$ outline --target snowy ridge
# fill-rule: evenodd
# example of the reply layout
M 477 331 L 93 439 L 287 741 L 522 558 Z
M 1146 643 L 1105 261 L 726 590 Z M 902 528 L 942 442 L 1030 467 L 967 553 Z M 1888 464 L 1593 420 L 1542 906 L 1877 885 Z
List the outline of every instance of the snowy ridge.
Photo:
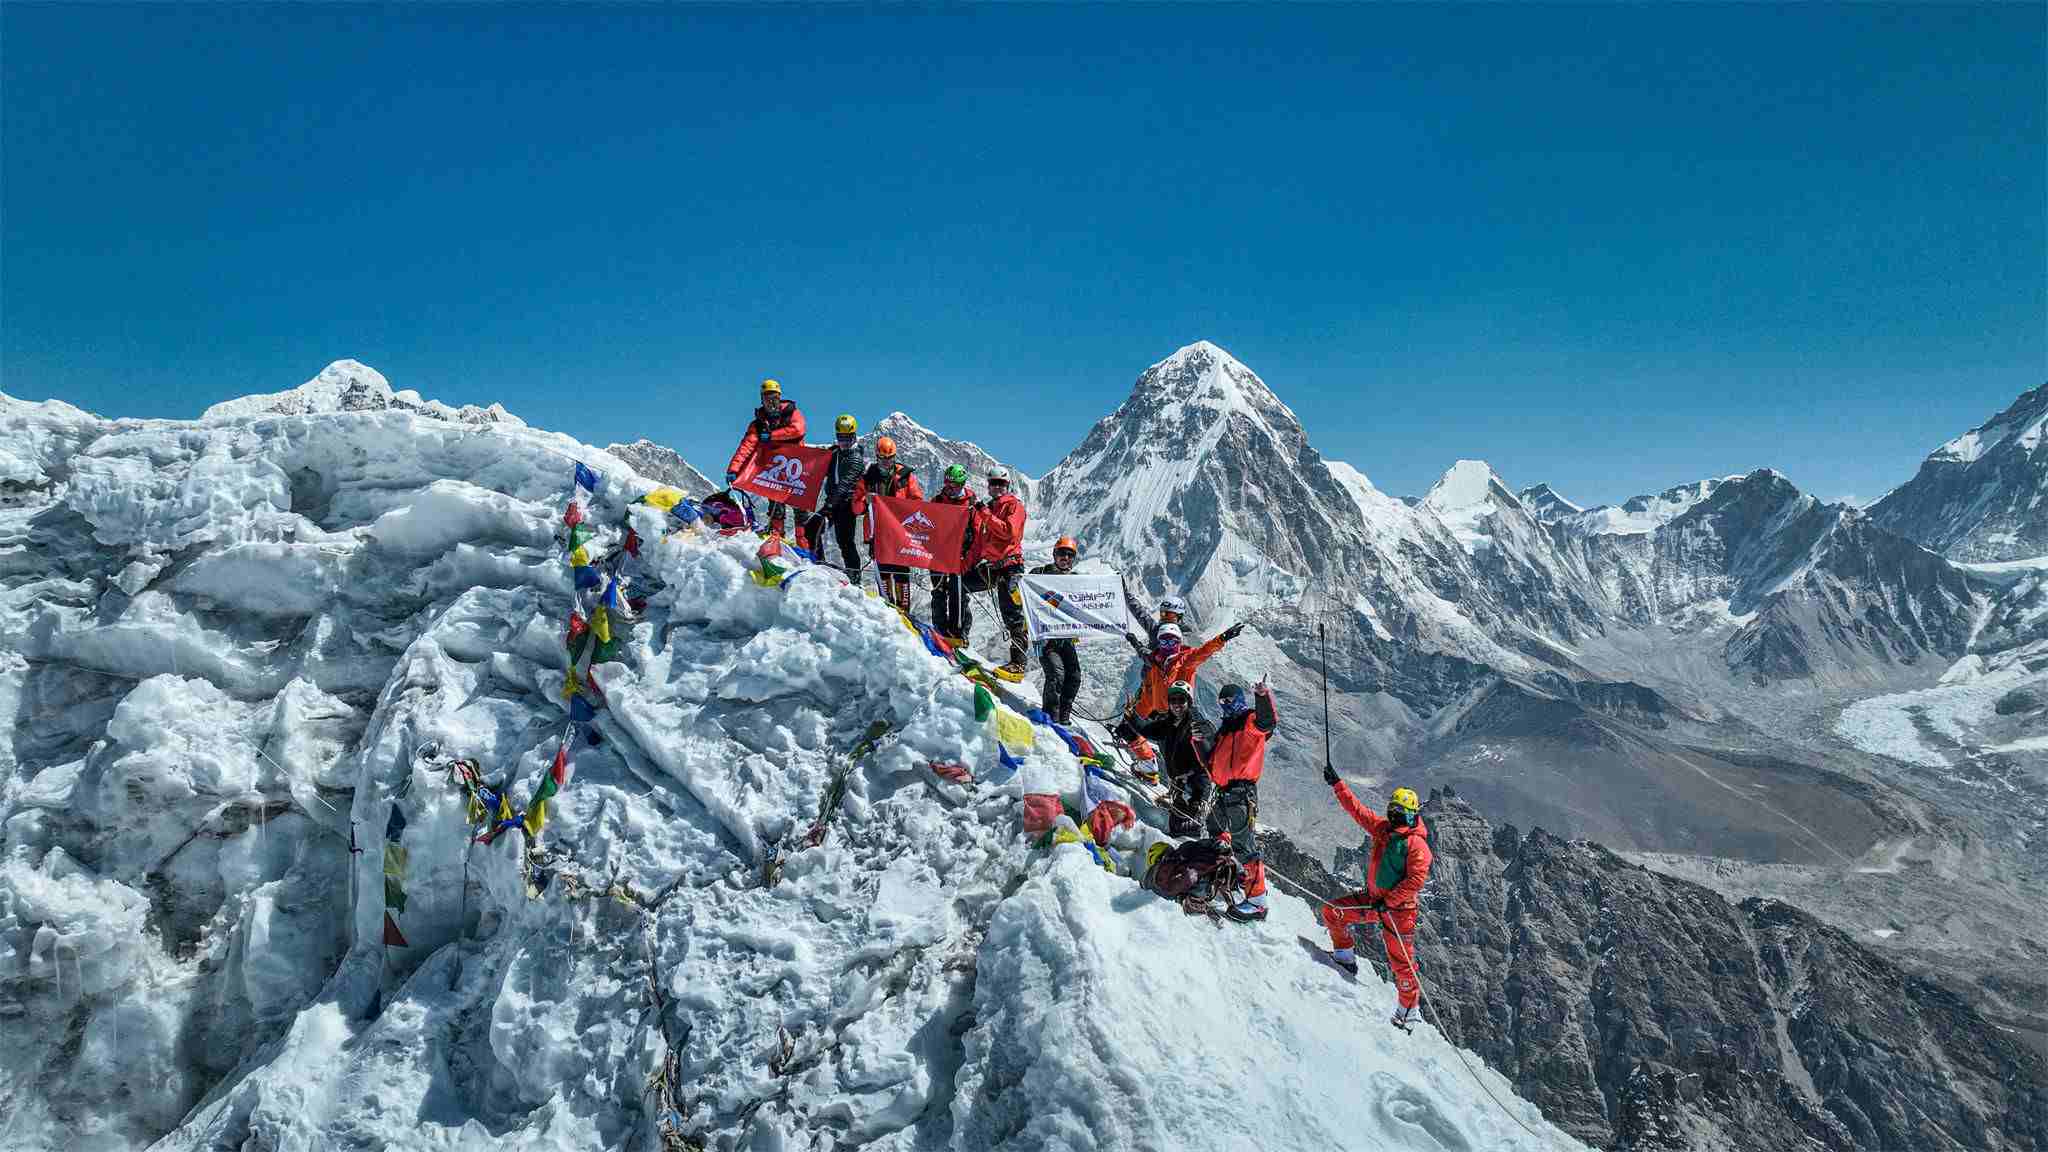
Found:
M 630 444 L 612 444 L 605 451 L 628 464 L 643 477 L 677 488 L 693 498 L 702 497 L 721 487 L 672 449 L 643 438 Z
M 533 429 L 451 422 L 396 408 L 244 416 L 204 422 L 100 421 L 64 407 L 0 399 L 10 480 L 0 539 L 35 563 L 0 567 L 0 715 L 17 734 L 0 761 L 0 1013 L 14 1042 L 0 1048 L 8 1149 L 415 1148 L 1077 1148 L 1574 1148 L 1482 1068 L 1497 1107 L 1430 1027 L 1404 1037 L 1379 1023 L 1393 992 L 1370 974 L 1354 985 L 1305 960 L 1293 937 L 1314 927 L 1308 906 L 1276 893 L 1268 923 L 1221 931 L 1097 868 L 1078 845 L 1034 851 L 1018 831 L 1021 794 L 1042 789 L 1081 804 L 1079 765 L 1044 729 L 1006 780 L 969 684 L 875 600 L 818 568 L 767 588 L 751 577 L 756 538 L 668 534 L 658 510 L 628 502 L 654 485 L 615 456 Z M 645 544 L 623 570 L 647 607 L 625 620 L 622 660 L 596 668 L 608 701 L 552 807 L 537 857 L 517 827 L 474 845 L 464 796 L 428 749 L 472 757 L 524 804 L 564 730 L 562 626 L 570 586 L 557 535 L 573 460 L 605 474 L 589 510 L 603 552 L 632 524 Z M 1210 1098 L 1220 1071 L 1257 1101 L 1242 1121 L 1175 1101 Z M 819 847 L 794 844 L 844 771 L 844 806 Z M 849 766 L 843 753 L 871 719 L 895 726 L 874 756 Z M 933 774 L 930 761 L 959 760 L 982 782 L 966 787 Z M 388 905 L 406 943 L 379 944 Z M 776 845 L 790 848 L 772 885 L 762 876 Z
M 495 403 L 486 408 L 467 404 L 459 408 L 424 399 L 414 390 L 393 391 L 383 374 L 352 359 L 335 361 L 315 377 L 296 388 L 276 393 L 247 396 L 213 405 L 200 416 L 203 421 L 230 420 L 266 414 L 300 415 L 304 414 L 399 409 L 439 419 L 476 424 L 509 424 L 523 427 L 523 422 Z
M 1708 499 L 1721 484 L 1742 478 L 1736 475 L 1675 486 L 1657 494 L 1636 496 L 1619 506 L 1601 506 L 1559 518 L 1572 532 L 1588 535 L 1649 533 L 1683 515 L 1702 501 Z

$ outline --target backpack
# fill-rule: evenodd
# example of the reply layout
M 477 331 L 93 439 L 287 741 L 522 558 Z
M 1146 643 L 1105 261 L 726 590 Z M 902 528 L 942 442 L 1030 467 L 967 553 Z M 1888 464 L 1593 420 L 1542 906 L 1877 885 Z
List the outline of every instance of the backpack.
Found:
M 1198 840 L 1182 843 L 1168 850 L 1146 874 L 1144 885 L 1164 898 L 1178 900 L 1189 914 L 1205 914 L 1211 898 L 1232 892 L 1242 885 L 1242 868 L 1229 846 L 1212 840 Z

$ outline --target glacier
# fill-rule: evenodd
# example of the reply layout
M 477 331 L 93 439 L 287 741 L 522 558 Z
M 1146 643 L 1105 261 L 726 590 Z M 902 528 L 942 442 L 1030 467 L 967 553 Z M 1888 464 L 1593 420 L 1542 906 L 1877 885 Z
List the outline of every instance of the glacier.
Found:
M 1425 1026 L 1406 1036 L 1383 1023 L 1393 990 L 1368 972 L 1355 985 L 1304 959 L 1295 936 L 1316 932 L 1310 904 L 1276 891 L 1270 920 L 1244 929 L 1187 917 L 1070 844 L 1034 849 L 1019 828 L 1023 795 L 1049 791 L 1081 804 L 1080 764 L 1046 731 L 1007 777 L 971 685 L 878 602 L 825 568 L 802 568 L 777 588 L 755 579 L 757 538 L 708 536 L 635 499 L 655 486 L 619 456 L 480 410 L 456 410 L 372 386 L 344 361 L 316 388 L 215 409 L 204 421 L 105 420 L 59 403 L 0 398 L 0 705 L 13 734 L 0 755 L 0 1144 L 10 1149 L 417 1148 L 1576 1148 L 1494 1073 Z M 535 844 L 516 825 L 482 845 L 446 757 L 469 757 L 524 804 L 565 733 L 563 624 L 572 595 L 560 524 L 576 462 L 603 475 L 590 507 L 608 549 L 630 528 L 646 543 L 622 569 L 639 597 L 619 660 L 595 669 L 608 705 L 573 743 L 571 774 Z M 819 846 L 800 839 L 844 772 L 843 810 Z M 893 726 L 875 754 L 849 766 L 845 752 L 875 719 Z M 386 892 L 387 843 L 402 848 L 398 898 Z M 968 765 L 971 783 L 934 774 L 934 761 Z M 405 944 L 383 943 L 387 902 Z

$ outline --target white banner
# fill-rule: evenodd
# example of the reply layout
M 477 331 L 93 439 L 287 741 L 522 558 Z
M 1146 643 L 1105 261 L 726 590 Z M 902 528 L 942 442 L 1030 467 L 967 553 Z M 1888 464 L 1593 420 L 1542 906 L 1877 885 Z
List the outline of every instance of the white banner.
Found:
M 1020 591 L 1032 640 L 1111 638 L 1121 640 L 1127 631 L 1128 613 L 1120 574 L 1113 572 L 1081 574 L 1023 574 Z

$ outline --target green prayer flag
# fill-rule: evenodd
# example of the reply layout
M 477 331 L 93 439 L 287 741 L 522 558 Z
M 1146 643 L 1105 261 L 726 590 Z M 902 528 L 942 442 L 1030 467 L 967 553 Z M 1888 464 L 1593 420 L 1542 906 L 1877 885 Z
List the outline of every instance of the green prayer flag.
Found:
M 384 880 L 385 906 L 400 913 L 405 911 L 407 903 L 407 897 L 401 886 L 398 877 L 386 876 Z

